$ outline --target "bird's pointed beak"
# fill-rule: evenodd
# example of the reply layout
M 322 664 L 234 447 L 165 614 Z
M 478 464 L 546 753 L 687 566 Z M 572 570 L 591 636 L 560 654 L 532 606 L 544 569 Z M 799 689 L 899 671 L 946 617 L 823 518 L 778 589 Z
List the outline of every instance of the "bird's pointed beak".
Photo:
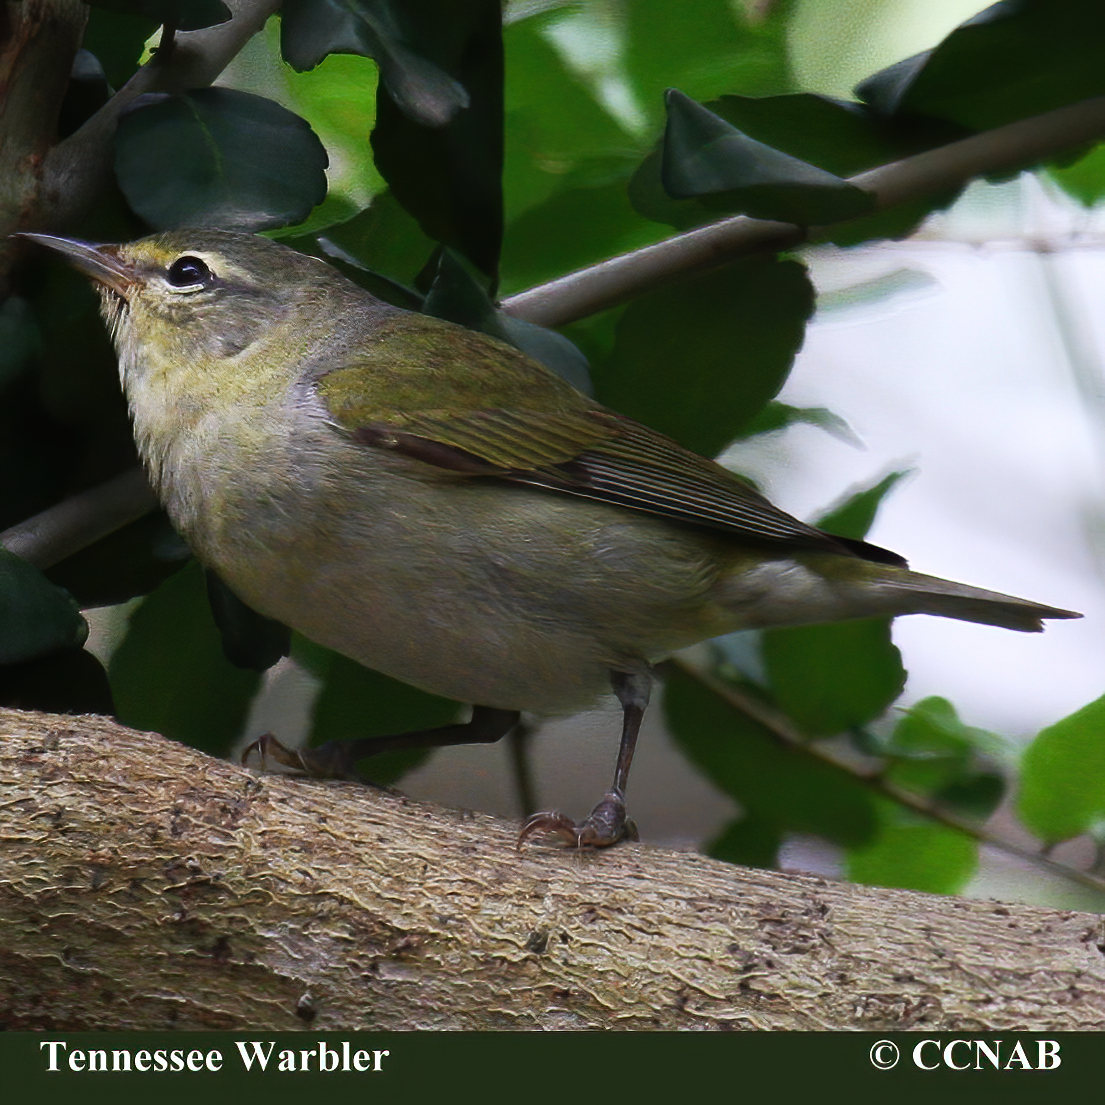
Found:
M 112 290 L 124 299 L 128 298 L 131 291 L 139 283 L 134 267 L 118 257 L 118 246 L 92 243 L 46 234 L 26 232 L 17 232 L 10 237 L 31 241 L 60 253 L 76 268 L 99 284 Z

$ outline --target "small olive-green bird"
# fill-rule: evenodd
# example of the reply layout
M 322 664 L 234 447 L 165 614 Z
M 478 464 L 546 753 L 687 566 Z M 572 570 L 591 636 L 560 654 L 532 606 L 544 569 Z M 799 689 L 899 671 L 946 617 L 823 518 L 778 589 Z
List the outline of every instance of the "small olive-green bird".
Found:
M 923 612 L 1030 632 L 1075 613 L 911 572 L 896 554 L 819 531 L 787 515 L 727 470 L 591 400 L 508 344 L 446 322 L 384 304 L 318 260 L 252 235 L 203 229 L 162 233 L 126 245 L 96 245 L 38 234 L 22 235 L 62 254 L 96 283 L 115 345 L 141 457 L 169 515 L 198 558 L 252 608 L 367 666 L 439 695 L 476 705 L 470 723 L 430 731 L 336 742 L 294 755 L 271 742 L 276 757 L 319 775 L 346 775 L 358 759 L 382 749 L 499 740 L 523 711 L 559 714 L 584 708 L 613 686 L 625 716 L 613 785 L 588 817 L 577 823 L 557 811 L 534 814 L 521 833 L 556 832 L 578 846 L 604 846 L 635 833 L 623 796 L 655 662 L 697 641 L 742 629 Z

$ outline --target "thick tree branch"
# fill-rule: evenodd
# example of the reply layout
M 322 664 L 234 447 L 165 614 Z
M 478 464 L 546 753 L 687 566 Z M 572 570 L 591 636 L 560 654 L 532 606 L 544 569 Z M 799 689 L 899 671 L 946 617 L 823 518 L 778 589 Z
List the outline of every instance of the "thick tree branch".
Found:
M 613 1028 L 913 1029 L 982 1032 L 1099 1028 L 1105 1021 L 1105 933 L 1099 916 L 835 884 L 818 878 L 730 867 L 693 855 L 630 845 L 596 855 L 540 846 L 514 851 L 515 826 L 485 816 L 433 808 L 356 785 L 260 776 L 149 734 L 134 733 L 101 718 L 62 718 L 0 710 L 0 1021 L 8 1028 L 380 1029 Z

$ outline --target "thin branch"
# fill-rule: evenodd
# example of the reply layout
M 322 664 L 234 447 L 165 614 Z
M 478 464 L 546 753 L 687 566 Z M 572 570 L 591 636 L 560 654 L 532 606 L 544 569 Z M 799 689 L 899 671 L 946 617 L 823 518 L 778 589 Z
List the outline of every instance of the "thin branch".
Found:
M 70 498 L 0 533 L 0 545 L 41 569 L 46 569 L 156 508 L 157 500 L 142 469 L 135 467 L 106 482 Z
M 556 327 L 622 303 L 686 277 L 749 255 L 789 248 L 825 237 L 829 231 L 738 216 L 673 237 L 653 245 L 608 260 L 506 299 L 501 306 L 508 314 L 548 327 Z M 1105 136 L 1105 97 L 1096 97 L 967 138 L 857 175 L 850 182 L 874 194 L 879 211 L 960 186 L 976 176 L 1030 165 L 1064 150 Z
M 682 657 L 676 657 L 669 662 L 688 674 L 739 712 L 753 719 L 785 746 L 844 772 L 877 794 L 967 836 L 982 845 L 989 846 L 1063 878 L 1099 892 L 1105 892 L 1105 880 L 1053 860 L 1046 855 L 993 835 L 981 828 L 944 810 L 922 797 L 892 784 L 880 773 L 864 773 L 836 757 L 821 743 L 805 738 L 784 714 L 746 694 L 697 664 Z
M 175 32 L 171 50 L 156 54 L 98 111 L 74 133 L 51 149 L 43 162 L 41 201 L 33 225 L 54 230 L 63 229 L 78 220 L 96 201 L 111 178 L 114 132 L 121 112 L 141 95 L 154 92 L 170 93 L 210 85 L 280 6 L 280 0 L 225 0 L 233 18 L 224 24 L 189 32 Z

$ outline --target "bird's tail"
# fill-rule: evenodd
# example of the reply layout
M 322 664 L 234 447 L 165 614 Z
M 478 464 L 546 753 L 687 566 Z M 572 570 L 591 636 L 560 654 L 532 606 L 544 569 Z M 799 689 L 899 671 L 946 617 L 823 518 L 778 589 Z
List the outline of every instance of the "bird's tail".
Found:
M 1024 632 L 1038 632 L 1044 630 L 1043 621 L 1049 619 L 1069 619 L 1082 617 L 1079 613 L 1033 602 L 1015 597 L 913 572 L 894 572 L 893 583 L 911 612 L 928 614 L 991 625 Z M 916 601 L 909 601 L 911 594 Z

